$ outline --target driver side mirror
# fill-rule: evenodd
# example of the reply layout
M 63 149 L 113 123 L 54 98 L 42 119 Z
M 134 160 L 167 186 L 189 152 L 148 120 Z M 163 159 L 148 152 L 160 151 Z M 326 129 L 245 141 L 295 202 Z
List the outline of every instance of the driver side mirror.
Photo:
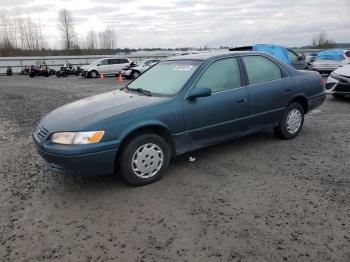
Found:
M 212 93 L 211 89 L 206 87 L 199 87 L 201 88 L 196 88 L 192 89 L 187 97 L 189 99 L 195 99 L 199 97 L 206 97 L 211 95 Z
M 100 63 L 98 64 L 97 65 L 97 66 L 101 66 L 101 63 Z

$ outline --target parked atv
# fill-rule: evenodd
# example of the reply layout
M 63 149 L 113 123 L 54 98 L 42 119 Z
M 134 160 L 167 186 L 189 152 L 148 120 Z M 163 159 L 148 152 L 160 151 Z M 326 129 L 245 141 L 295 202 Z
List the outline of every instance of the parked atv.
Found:
M 29 76 L 32 78 L 36 76 L 44 76 L 46 77 L 50 76 L 52 71 L 46 67 L 36 66 L 37 65 L 32 65 L 30 69 Z
M 77 76 L 81 73 L 81 69 L 79 65 L 77 68 L 75 68 L 71 65 L 73 64 L 64 64 L 60 69 L 60 71 L 57 71 L 56 74 L 57 77 L 67 77 L 69 75 L 73 75 Z
M 20 74 L 25 75 L 29 75 L 30 71 L 30 67 L 26 66 L 21 70 Z

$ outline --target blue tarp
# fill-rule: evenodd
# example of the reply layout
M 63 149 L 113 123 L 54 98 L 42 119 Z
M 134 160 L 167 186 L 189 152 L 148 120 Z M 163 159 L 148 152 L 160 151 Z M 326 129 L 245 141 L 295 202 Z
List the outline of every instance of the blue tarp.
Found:
M 326 50 L 318 53 L 316 57 L 316 60 L 331 60 L 340 61 L 344 59 L 344 51 L 340 50 Z
M 265 52 L 271 55 L 272 55 L 283 62 L 289 64 L 291 64 L 291 62 L 288 57 L 288 53 L 287 48 L 283 47 L 283 46 L 267 44 L 257 44 L 252 46 L 254 51 Z

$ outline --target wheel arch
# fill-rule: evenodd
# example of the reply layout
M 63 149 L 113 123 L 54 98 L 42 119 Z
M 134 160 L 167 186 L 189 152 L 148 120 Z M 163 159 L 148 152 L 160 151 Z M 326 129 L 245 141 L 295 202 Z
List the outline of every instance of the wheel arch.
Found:
M 98 73 L 97 74 L 97 78 L 100 74 L 101 73 L 97 70 L 95 69 L 91 69 L 93 70 L 88 71 L 88 76 L 89 74 L 91 78 L 91 73 L 94 72 Z
M 308 103 L 308 102 L 307 98 L 303 95 L 300 94 L 295 96 L 289 101 L 288 105 L 292 104 L 290 103 L 294 103 L 296 102 L 302 105 L 305 114 L 307 113 L 309 108 Z
M 170 131 L 168 127 L 162 123 L 158 122 L 150 122 L 146 123 L 140 124 L 130 129 L 121 136 L 121 143 L 118 150 L 115 163 L 115 168 L 116 168 L 120 160 L 120 158 L 124 149 L 130 140 L 131 140 L 135 137 L 142 134 L 156 134 L 164 138 L 169 145 L 171 149 L 171 156 L 175 156 L 176 152 L 175 144 Z

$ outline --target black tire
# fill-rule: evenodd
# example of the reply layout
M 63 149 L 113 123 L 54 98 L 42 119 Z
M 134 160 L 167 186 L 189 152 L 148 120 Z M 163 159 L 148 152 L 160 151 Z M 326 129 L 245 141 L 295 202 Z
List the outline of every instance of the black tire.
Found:
M 99 77 L 99 73 L 95 70 L 92 71 L 88 74 L 92 77 L 90 78 L 98 78 Z
M 137 78 L 141 75 L 140 72 L 135 70 L 134 72 L 133 70 L 131 74 L 130 74 L 132 78 L 132 79 L 136 79 Z
M 300 132 L 303 126 L 304 120 L 304 110 L 302 105 L 298 103 L 291 103 L 285 111 L 283 116 L 278 126 L 274 128 L 274 131 L 276 135 L 283 139 L 291 139 L 296 137 Z M 292 132 L 291 133 L 288 129 L 287 121 L 289 114 L 294 110 L 295 110 L 301 114 L 301 121 L 300 125 L 297 130 L 298 131 Z
M 35 77 L 35 73 L 30 73 L 29 76 L 30 77 L 32 78 Z
M 119 170 L 120 174 L 125 181 L 129 184 L 135 186 L 139 186 L 144 185 L 155 182 L 161 178 L 164 174 L 168 168 L 170 162 L 171 154 L 171 150 L 169 145 L 164 138 L 156 134 L 145 134 L 134 137 L 128 141 L 125 147 L 121 153 L 121 156 L 119 160 Z M 142 178 L 136 175 L 132 167 L 132 160 L 135 154 L 139 148 L 149 143 L 155 144 L 163 153 L 163 162 L 160 167 L 159 171 L 152 176 L 148 178 Z M 147 164 L 154 165 L 151 158 L 146 160 L 145 167 L 147 167 Z M 145 157 L 149 157 L 146 154 Z
M 344 100 L 345 98 L 345 96 L 338 94 L 332 94 L 332 95 L 335 99 Z

